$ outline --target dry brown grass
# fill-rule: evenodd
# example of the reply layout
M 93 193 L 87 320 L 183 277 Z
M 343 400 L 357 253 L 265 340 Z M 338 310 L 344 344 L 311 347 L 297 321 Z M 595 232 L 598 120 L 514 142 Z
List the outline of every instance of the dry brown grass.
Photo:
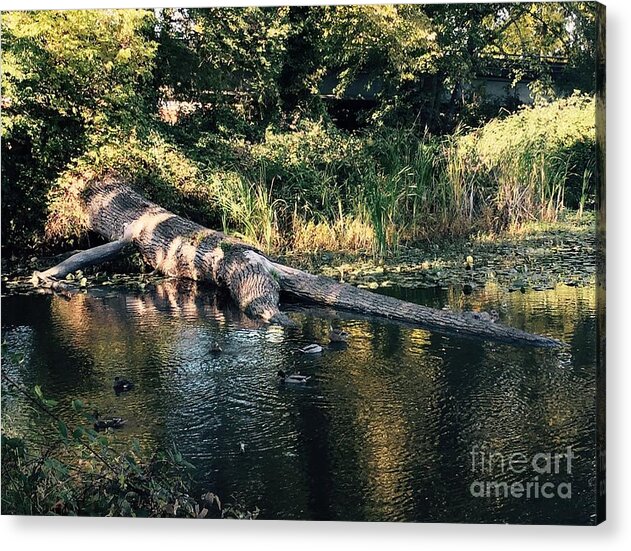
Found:
M 358 217 L 348 215 L 348 216 L 339 217 L 333 222 L 324 221 L 316 222 L 312 220 L 306 221 L 295 214 L 292 220 L 292 230 L 288 245 L 290 249 L 301 252 L 336 251 L 358 251 L 371 249 L 374 239 L 374 232 L 372 226 Z

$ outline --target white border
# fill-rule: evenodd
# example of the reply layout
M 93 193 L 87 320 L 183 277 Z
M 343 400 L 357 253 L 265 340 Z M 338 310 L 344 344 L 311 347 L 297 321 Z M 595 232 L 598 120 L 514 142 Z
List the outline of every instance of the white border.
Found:
M 455 548 L 461 550 L 519 550 L 572 548 L 577 551 L 604 547 L 608 549 L 627 549 L 631 539 L 630 483 L 631 462 L 630 443 L 631 399 L 629 395 L 631 374 L 627 330 L 631 313 L 630 267 L 629 230 L 631 199 L 631 154 L 629 150 L 631 85 L 629 74 L 631 26 L 631 3 L 627 0 L 607 0 L 608 29 L 607 103 L 608 117 L 607 147 L 608 211 L 608 468 L 608 522 L 596 528 L 576 527 L 361 523 L 255 521 L 216 521 L 204 522 L 164 520 L 92 519 L 1 517 L 0 524 L 3 544 L 16 549 L 65 550 L 80 547 L 88 551 L 128 549 L 144 550 L 153 545 L 157 550 L 182 549 L 257 549 L 272 547 L 278 551 L 288 549 L 304 551 L 353 546 L 361 546 L 362 551 L 390 549 Z M 322 3 L 310 1 L 271 2 L 174 0 L 63 1 L 25 0 L 18 3 L 5 0 L 1 9 L 152 7 L 182 7 L 298 4 L 302 5 Z M 353 3 L 342 0 L 334 3 Z

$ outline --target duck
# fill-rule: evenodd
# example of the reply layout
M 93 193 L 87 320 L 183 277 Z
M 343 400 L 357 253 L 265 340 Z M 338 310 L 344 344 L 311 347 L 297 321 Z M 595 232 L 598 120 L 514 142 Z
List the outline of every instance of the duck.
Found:
M 283 370 L 278 370 L 277 376 L 281 383 L 298 384 L 302 384 L 306 383 L 312 377 L 298 374 L 287 375 Z
M 97 431 L 103 431 L 109 428 L 115 429 L 122 428 L 126 424 L 125 420 L 119 417 L 110 417 L 103 419 L 99 419 L 98 414 L 94 414 L 96 419 L 94 423 L 94 429 Z
M 114 379 L 113 388 L 116 393 L 117 394 L 128 391 L 132 390 L 134 387 L 134 383 L 125 379 L 120 378 L 117 375 Z
M 219 354 L 222 352 L 222 348 L 221 347 L 217 341 L 214 341 L 211 346 L 210 348 L 210 352 L 214 354 Z
M 321 353 L 323 350 L 322 346 L 318 344 L 310 344 L 298 350 L 298 351 L 304 354 L 314 354 Z
M 343 343 L 347 342 L 349 335 L 347 332 L 339 329 L 335 329 L 331 327 L 329 334 L 329 338 L 332 343 Z

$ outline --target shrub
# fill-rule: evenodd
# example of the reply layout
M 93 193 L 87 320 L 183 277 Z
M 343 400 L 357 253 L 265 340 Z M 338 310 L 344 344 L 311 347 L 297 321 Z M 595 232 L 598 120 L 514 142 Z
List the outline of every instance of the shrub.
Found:
M 69 160 L 96 145 L 111 141 L 113 129 L 133 127 L 152 99 L 151 80 L 156 43 L 149 38 L 152 21 L 151 12 L 135 10 L 77 10 L 66 11 L 5 12 L 2 16 L 3 29 L 2 60 L 2 181 L 3 203 L 2 229 L 4 244 L 35 245 L 41 236 L 50 185 L 64 169 Z
M 595 158 L 595 106 L 593 97 L 576 95 L 542 106 L 527 107 L 508 117 L 494 120 L 460 140 L 459 147 L 460 155 L 469 157 L 469 172 L 475 174 L 478 179 L 478 187 L 496 208 L 501 226 L 514 225 L 528 219 L 551 219 L 564 206 L 578 208 L 582 196 L 593 194 L 594 182 L 592 178 Z M 586 172 L 590 181 L 586 185 L 585 178 Z

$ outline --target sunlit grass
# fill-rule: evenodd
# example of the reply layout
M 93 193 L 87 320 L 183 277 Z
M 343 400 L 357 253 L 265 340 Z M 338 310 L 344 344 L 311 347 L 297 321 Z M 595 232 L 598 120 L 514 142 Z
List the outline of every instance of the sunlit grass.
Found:
M 323 122 L 306 122 L 289 132 L 269 130 L 261 143 L 251 144 L 203 133 L 186 146 L 177 146 L 158 133 L 127 135 L 128 147 L 102 146 L 85 154 L 57 183 L 50 195 L 47 236 L 59 240 L 84 231 L 77 194 L 86 178 L 77 176 L 114 169 L 138 185 L 152 200 L 177 213 L 239 237 L 269 253 L 332 251 L 370 251 L 376 259 L 396 255 L 401 246 L 480 235 L 517 234 L 531 223 L 555 223 L 568 207 L 578 210 L 578 218 L 588 213 L 594 202 L 594 124 L 593 99 L 574 97 L 543 107 L 525 109 L 502 120 L 495 120 L 475 131 L 460 129 L 450 136 L 434 136 L 409 128 L 381 128 L 365 134 L 347 134 Z

